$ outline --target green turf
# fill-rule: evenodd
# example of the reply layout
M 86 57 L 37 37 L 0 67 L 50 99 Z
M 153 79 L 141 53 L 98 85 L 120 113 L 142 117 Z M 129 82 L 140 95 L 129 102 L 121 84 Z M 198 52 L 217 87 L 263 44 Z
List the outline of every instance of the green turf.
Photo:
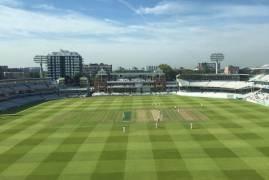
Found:
M 138 180 L 157 179 L 161 180 L 192 179 L 235 179 L 269 179 L 269 109 L 262 106 L 235 100 L 219 100 L 204 98 L 197 98 L 173 96 L 132 96 L 128 97 L 100 97 L 65 99 L 47 102 L 15 111 L 6 111 L 0 115 L 0 179 L 11 180 L 15 179 L 42 180 L 58 179 L 63 180 L 77 179 L 82 180 L 90 179 L 97 180 Z M 173 109 L 175 105 L 183 108 L 194 109 L 207 116 L 207 120 L 194 122 L 192 131 L 188 122 Z M 161 103 L 158 107 L 161 111 L 163 117 L 157 129 L 151 115 L 151 110 L 156 108 L 152 104 Z M 126 132 L 122 132 L 122 120 L 129 121 Z M 139 120 L 139 112 L 144 112 L 143 121 Z M 205 107 L 199 106 L 201 102 Z

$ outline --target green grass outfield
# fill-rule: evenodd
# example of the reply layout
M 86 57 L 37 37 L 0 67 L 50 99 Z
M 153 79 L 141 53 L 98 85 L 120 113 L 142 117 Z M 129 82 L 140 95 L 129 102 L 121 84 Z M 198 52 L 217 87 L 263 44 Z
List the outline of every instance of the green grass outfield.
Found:
M 33 180 L 47 180 L 54 179 L 67 180 L 74 179 L 83 180 L 87 179 L 102 180 L 139 180 L 158 179 L 162 180 L 191 179 L 235 179 L 250 180 L 269 179 L 269 108 L 241 101 L 231 100 L 218 100 L 203 98 L 197 98 L 173 96 L 132 96 L 128 97 L 98 97 L 56 100 L 40 104 L 18 112 L 12 112 L 0 115 L 0 180 L 22 179 Z M 192 131 L 187 124 L 172 107 L 179 106 L 194 109 L 207 116 L 207 120 L 194 122 Z M 153 103 L 160 103 L 160 108 L 163 115 L 163 120 L 157 130 L 150 113 Z M 132 112 L 130 123 L 122 122 L 123 112 Z M 139 121 L 139 113 L 142 109 L 145 113 L 143 122 Z M 122 133 L 122 126 L 127 126 L 126 133 Z

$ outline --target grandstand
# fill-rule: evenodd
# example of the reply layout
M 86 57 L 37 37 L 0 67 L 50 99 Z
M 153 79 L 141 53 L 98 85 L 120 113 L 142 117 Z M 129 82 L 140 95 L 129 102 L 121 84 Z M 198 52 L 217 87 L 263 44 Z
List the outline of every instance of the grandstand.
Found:
M 249 75 L 241 74 L 234 74 L 230 75 L 220 74 L 216 75 L 212 74 L 200 74 L 178 75 L 177 80 L 179 88 L 178 95 L 186 96 L 205 97 L 219 98 L 240 99 L 248 100 L 247 101 L 264 105 L 269 105 L 269 74 L 264 65 L 262 68 L 255 68 L 254 71 L 257 72 L 256 75 L 252 75 L 250 78 Z
M 269 92 L 269 74 L 258 74 L 251 78 L 250 79 L 249 81 L 253 83 L 255 87 L 255 88 L 264 89 L 264 91 Z
M 97 73 L 94 84 L 95 93 L 98 93 L 103 92 L 111 94 L 112 93 L 119 93 L 123 94 L 128 93 L 128 94 L 139 93 L 147 93 L 162 92 L 166 91 L 166 82 L 165 75 L 161 69 L 158 69 L 152 72 L 144 71 L 131 71 L 115 72 L 108 74 L 102 69 Z
M 251 68 L 251 70 L 252 70 L 254 74 L 269 74 L 269 64 L 267 64 L 260 67 L 256 68 Z
M 87 97 L 91 95 L 91 89 L 87 87 L 83 88 L 79 87 L 59 87 L 59 96 L 62 97 Z
M 27 104 L 34 103 L 40 101 L 54 99 L 58 97 L 57 94 L 57 86 L 47 79 L 17 79 L 15 80 L 1 80 L 0 83 L 0 111 L 6 110 L 15 107 L 19 107 Z
M 255 75 L 254 76 L 250 78 L 249 82 L 253 83 L 254 88 L 259 90 L 254 92 L 247 95 L 245 99 L 250 102 L 256 103 L 264 105 L 269 106 L 269 66 L 268 64 L 258 68 L 254 68 L 252 69 Z
M 268 82 L 269 84 L 269 74 L 261 74 L 257 75 L 250 79 L 250 81 L 259 82 Z
M 196 74 L 192 75 L 179 75 L 177 76 L 177 80 L 180 90 L 180 91 L 197 92 L 219 92 L 240 94 L 244 94 L 250 92 L 251 92 L 253 86 L 253 82 L 248 82 L 248 75 L 240 75 L 242 74 L 234 75 L 214 74 Z
M 248 94 L 248 96 L 247 94 L 245 98 L 247 101 L 259 104 L 269 106 L 269 93 L 263 92 L 263 89 L 259 89 L 261 90 L 251 93 Z
M 179 85 L 182 87 L 196 88 L 205 89 L 212 89 L 216 90 L 220 89 L 230 91 L 234 91 L 238 90 L 249 89 L 253 84 L 249 82 L 241 81 L 211 81 L 193 82 L 181 80 Z

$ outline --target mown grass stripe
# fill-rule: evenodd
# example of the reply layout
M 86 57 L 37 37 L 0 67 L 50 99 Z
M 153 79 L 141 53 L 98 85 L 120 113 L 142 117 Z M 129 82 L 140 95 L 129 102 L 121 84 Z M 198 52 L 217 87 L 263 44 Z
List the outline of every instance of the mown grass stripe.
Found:
M 36 146 L 38 145 L 44 140 L 52 133 L 56 131 L 58 129 L 53 129 L 53 130 L 46 128 L 44 128 L 34 134 L 30 137 L 22 141 L 14 146 L 10 149 L 4 153 L 0 154 L 0 173 L 2 172 L 15 162 L 26 154 Z M 41 133 L 47 133 L 42 138 L 36 139 L 35 136 Z M 47 132 L 50 131 L 49 133 Z
M 28 175 L 26 179 L 29 180 L 33 179 L 33 180 L 37 178 L 36 175 L 39 177 L 42 175 L 46 176 L 47 175 L 44 171 L 44 167 L 45 168 L 49 171 L 50 171 L 47 167 L 48 163 L 59 162 L 63 162 L 57 166 L 51 166 L 51 170 L 53 173 L 49 175 L 53 175 L 55 179 L 56 178 L 59 177 L 64 169 L 72 159 L 76 153 L 76 152 L 83 143 L 87 138 L 94 128 L 96 124 L 92 126 L 87 128 L 88 130 L 86 135 L 82 137 L 74 138 L 73 136 L 81 131 L 81 127 L 79 126 L 66 138 L 64 140 L 61 144 L 59 144 L 58 148 L 49 154 L 39 165 L 39 166 L 34 169 L 30 175 Z M 63 148 L 64 149 L 66 144 L 72 144 L 72 151 L 70 152 L 62 152 Z
M 125 169 L 125 163 L 127 156 L 128 135 L 128 133 L 124 134 L 122 134 L 118 131 L 120 130 L 118 125 L 114 124 L 113 124 L 110 135 L 107 139 L 104 147 L 103 150 L 100 155 L 99 160 L 93 173 L 91 177 L 92 180 L 113 179 L 121 180 L 124 179 Z M 117 172 L 110 172 L 106 164 L 109 161 L 115 161 L 114 166 L 117 167 Z M 120 143 L 121 145 L 121 150 L 110 150 L 110 146 L 116 143 Z
M 163 179 L 169 177 L 168 179 L 174 177 L 179 177 L 173 175 L 174 173 L 180 176 L 180 178 L 185 179 L 192 179 L 191 175 L 184 162 L 181 155 L 176 146 L 172 138 L 166 129 L 165 125 L 160 128 L 157 129 L 153 127 L 152 123 L 148 123 L 147 127 L 149 132 L 155 132 L 149 134 L 149 137 L 152 148 L 153 158 L 155 162 L 156 171 L 157 175 L 157 179 Z M 168 171 L 164 169 L 170 164 L 169 158 L 170 159 L 172 159 L 176 161 L 176 167 L 172 167 L 177 170 L 172 171 Z M 160 148 L 158 144 L 160 143 L 164 143 L 167 145 L 164 147 Z M 161 135 L 155 135 L 159 133 L 157 132 L 161 132 Z
M 31 125 L 33 125 L 39 123 L 38 119 L 42 116 L 47 114 L 49 110 L 38 113 L 40 111 L 34 112 L 36 113 L 31 113 L 31 118 L 27 115 L 19 118 L 15 120 L 20 122 L 14 124 L 13 123 L 11 127 L 7 127 L 5 126 L 10 124 L 10 123 L 3 126 L 1 126 L 0 131 L 0 142 L 7 138 L 4 134 L 9 134 L 11 133 L 9 132 L 14 132 L 14 135 L 15 134 L 20 132 L 24 130 L 30 126 Z M 63 106 L 66 104 L 63 102 L 61 103 L 56 103 L 58 104 L 53 107 L 58 108 Z M 14 129 L 17 129 L 17 131 L 15 132 L 14 131 Z M 1 136 L 2 135 L 4 136 Z
M 12 135 L 6 139 L 0 142 L 0 145 L 5 144 L 5 141 L 8 141 L 8 139 L 15 138 L 17 138 L 16 141 L 13 141 L 12 144 L 6 145 L 0 149 L 1 154 L 2 153 L 6 151 L 14 146 L 22 140 L 24 139 L 20 138 L 18 140 L 18 138 L 20 134 L 26 131 L 26 133 L 28 129 L 33 129 L 33 131 L 29 131 L 29 133 L 22 137 L 26 138 L 30 137 L 33 134 L 43 128 L 51 124 L 42 124 L 42 122 L 53 122 L 54 118 L 54 116 L 50 116 L 44 119 L 39 120 L 41 121 L 36 120 L 36 123 L 30 126 L 28 126 L 22 131 L 20 133 L 16 133 Z M 62 114 L 64 112 L 64 108 L 63 108 L 56 113 L 58 114 Z M 79 101 L 77 101 L 76 104 L 79 104 Z
M 0 127 L 10 128 L 7 139 L 0 142 L 0 150 L 3 154 L 18 145 L 15 151 L 10 151 L 6 158 L 16 158 L 18 154 L 27 152 L 9 165 L 0 175 L 0 179 L 25 179 L 25 177 L 36 179 L 124 179 L 184 179 L 188 178 L 199 179 L 203 177 L 210 179 L 229 179 L 237 178 L 241 171 L 253 178 L 268 178 L 268 169 L 267 154 L 269 133 L 265 108 L 244 102 L 216 99 L 184 97 L 176 96 L 137 96 L 127 97 L 107 97 L 75 98 L 46 103 L 42 105 L 32 108 L 21 113 L 20 120 Z M 125 135 L 122 131 L 122 111 L 129 111 L 136 112 L 140 110 L 150 112 L 153 102 L 161 104 L 160 108 L 165 117 L 157 130 L 153 121 L 149 122 L 129 123 Z M 194 122 L 192 131 L 188 123 L 183 123 L 173 107 L 178 105 L 199 111 L 209 118 L 202 122 Z M 39 114 L 37 124 L 30 126 L 35 113 Z M 64 102 L 69 105 L 63 105 L 56 109 L 52 106 Z M 98 129 L 94 128 L 90 135 L 87 130 L 98 124 Z M 41 164 L 43 164 L 41 169 L 35 173 L 35 169 Z M 18 133 L 17 131 L 25 126 L 29 127 Z M 29 123 L 14 127 L 24 121 Z M 17 118 L 12 116 L 7 117 L 0 116 L 4 118 Z M 29 119 L 23 119 L 30 113 Z M 77 133 L 71 133 L 78 127 Z M 43 128 L 43 132 L 37 133 Z M 18 144 L 24 141 L 23 145 Z M 200 104 L 205 104 L 202 108 Z M 41 143 L 37 144 L 40 139 Z M 121 137 L 127 135 L 128 137 Z

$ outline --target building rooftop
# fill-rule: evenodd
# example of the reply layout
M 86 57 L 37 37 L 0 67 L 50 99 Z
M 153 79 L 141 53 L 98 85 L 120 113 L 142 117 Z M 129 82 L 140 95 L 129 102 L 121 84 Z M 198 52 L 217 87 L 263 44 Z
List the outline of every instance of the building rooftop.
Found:
M 265 69 L 269 69 L 269 64 L 265 64 L 267 65 L 263 65 L 261 68 Z
M 97 76 L 104 76 L 108 74 L 106 72 L 103 68 L 97 72 Z
M 262 66 L 257 68 L 251 68 L 254 70 L 269 70 L 269 64 L 266 64 Z
M 119 75 L 117 76 L 123 75 L 127 76 L 131 75 L 129 76 L 135 75 L 133 76 L 138 75 L 158 75 L 156 74 L 160 75 L 164 75 L 164 72 L 159 68 L 157 69 L 152 72 L 152 71 L 136 70 L 137 71 L 132 70 L 118 71 L 113 72 L 112 75 Z
M 80 54 L 76 52 L 72 52 L 67 50 L 62 50 L 62 49 L 58 52 L 53 52 L 48 54 L 48 56 L 82 56 Z

